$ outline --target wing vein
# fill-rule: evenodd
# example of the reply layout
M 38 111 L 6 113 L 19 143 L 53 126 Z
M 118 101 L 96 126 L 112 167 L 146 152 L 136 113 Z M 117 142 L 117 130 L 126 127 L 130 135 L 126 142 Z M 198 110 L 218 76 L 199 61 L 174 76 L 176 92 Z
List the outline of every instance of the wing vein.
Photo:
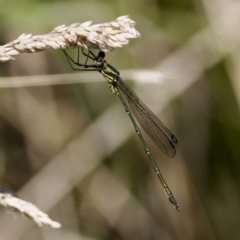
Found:
M 155 143 L 164 153 L 170 157 L 174 157 L 176 155 L 176 151 L 178 146 L 178 143 L 176 138 L 171 132 L 156 116 L 139 98 L 131 88 L 125 83 L 119 76 L 116 83 L 120 90 L 126 95 L 131 110 L 139 123 L 144 130 Z

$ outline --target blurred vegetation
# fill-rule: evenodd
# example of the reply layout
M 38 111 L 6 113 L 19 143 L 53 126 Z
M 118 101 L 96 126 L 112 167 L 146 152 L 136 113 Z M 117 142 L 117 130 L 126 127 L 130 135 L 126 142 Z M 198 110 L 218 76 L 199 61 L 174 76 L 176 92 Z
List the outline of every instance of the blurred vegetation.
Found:
M 0 1 L 0 45 L 5 44 L 15 39 L 23 33 L 42 34 L 49 32 L 58 25 L 91 20 L 95 23 L 111 21 L 122 15 L 128 15 L 137 22 L 136 28 L 142 35 L 140 39 L 134 39 L 127 45 L 106 54 L 106 60 L 120 71 L 146 69 L 173 74 L 176 78 L 166 75 L 163 84 L 132 82 L 130 78 L 126 79 L 139 96 L 176 135 L 179 141 L 178 155 L 173 159 L 168 159 L 151 141 L 144 133 L 150 148 L 164 176 L 182 208 L 178 214 L 168 202 L 139 140 L 120 102 L 109 90 L 105 80 L 87 83 L 11 88 L 0 88 L 0 185 L 14 190 L 23 199 L 31 201 L 42 209 L 47 211 L 53 219 L 62 223 L 62 230 L 40 229 L 26 220 L 17 217 L 17 221 L 2 208 L 0 214 L 0 239 L 131 239 L 192 239 L 196 240 L 209 239 L 240 239 L 239 221 L 240 181 L 240 117 L 239 113 L 240 99 L 240 74 L 238 62 L 240 65 L 239 2 L 231 0 L 220 1 L 194 0 L 177 1 L 173 0 L 110 1 L 105 0 L 77 1 Z M 26 78 L 38 75 L 64 74 L 72 72 L 64 56 L 60 51 L 50 50 L 35 54 L 24 54 L 17 56 L 15 61 L 0 63 L 0 78 L 25 76 Z M 200 43 L 211 48 L 194 45 L 201 36 Z M 93 80 L 98 77 L 97 73 L 89 73 Z M 175 65 L 170 66 L 165 63 L 170 59 Z M 178 53 L 183 54 L 181 59 L 176 57 Z M 182 66 L 178 76 L 177 66 Z

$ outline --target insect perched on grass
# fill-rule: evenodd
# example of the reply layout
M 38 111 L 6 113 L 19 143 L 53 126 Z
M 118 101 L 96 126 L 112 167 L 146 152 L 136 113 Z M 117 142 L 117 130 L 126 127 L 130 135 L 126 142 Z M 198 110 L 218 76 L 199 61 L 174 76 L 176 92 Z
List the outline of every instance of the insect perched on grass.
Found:
M 155 143 L 165 154 L 171 158 L 175 156 L 178 144 L 177 138 L 170 131 L 155 115 L 138 97 L 135 93 L 122 79 L 119 72 L 112 66 L 106 62 L 105 57 L 105 52 L 100 51 L 96 57 L 89 49 L 87 53 L 84 52 L 82 47 L 82 54 L 87 57 L 84 64 L 80 63 L 79 59 L 80 52 L 78 46 L 78 57 L 77 62 L 75 61 L 63 50 L 72 69 L 78 71 L 99 71 L 108 82 L 110 86 L 111 91 L 119 97 L 126 110 L 126 111 L 134 126 L 135 130 L 139 137 L 142 143 L 156 173 L 171 204 L 173 204 L 177 211 L 180 211 L 180 208 L 174 196 L 163 177 L 143 137 L 133 116 L 134 115 L 141 126 L 150 137 Z M 122 91 L 128 99 L 129 107 L 121 94 Z M 92 65 L 87 64 L 89 59 L 94 61 Z

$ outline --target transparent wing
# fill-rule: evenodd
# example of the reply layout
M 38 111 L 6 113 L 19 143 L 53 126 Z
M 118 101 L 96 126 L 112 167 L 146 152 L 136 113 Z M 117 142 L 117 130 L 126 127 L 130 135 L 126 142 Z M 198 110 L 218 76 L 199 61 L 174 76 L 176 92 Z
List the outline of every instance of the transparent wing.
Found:
M 119 88 L 126 96 L 128 100 L 130 108 L 132 112 L 141 126 L 149 136 L 155 143 L 166 155 L 170 157 L 174 157 L 176 155 L 176 151 L 178 146 L 178 142 L 177 139 L 171 132 L 156 116 L 138 97 L 134 92 L 134 91 L 129 88 L 127 84 L 123 82 L 121 78 L 119 77 L 116 83 Z

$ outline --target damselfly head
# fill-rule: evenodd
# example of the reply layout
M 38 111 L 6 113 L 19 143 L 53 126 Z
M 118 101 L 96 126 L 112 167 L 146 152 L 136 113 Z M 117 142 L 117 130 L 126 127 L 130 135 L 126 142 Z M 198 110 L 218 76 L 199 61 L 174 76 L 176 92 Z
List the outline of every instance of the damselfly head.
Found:
M 98 66 L 102 65 L 103 61 L 103 59 L 99 57 L 96 57 L 95 60 L 96 65 L 100 65 Z
M 95 58 L 95 62 L 98 66 L 99 65 L 103 64 L 105 56 L 105 53 L 101 51 L 97 54 L 99 55 Z

